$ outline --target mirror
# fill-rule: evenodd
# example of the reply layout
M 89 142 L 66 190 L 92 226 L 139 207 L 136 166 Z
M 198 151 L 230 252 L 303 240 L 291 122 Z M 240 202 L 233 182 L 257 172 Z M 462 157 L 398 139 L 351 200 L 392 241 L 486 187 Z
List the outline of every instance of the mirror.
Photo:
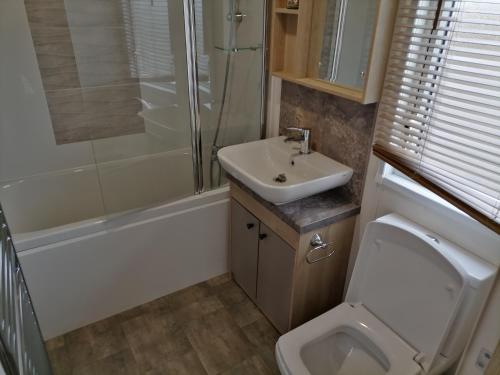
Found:
M 316 78 L 340 85 L 363 89 L 366 72 L 368 66 L 373 33 L 377 12 L 378 1 L 372 0 L 319 0 L 315 4 L 313 20 L 318 20 L 317 24 L 313 26 L 311 44 L 309 71 L 311 77 Z

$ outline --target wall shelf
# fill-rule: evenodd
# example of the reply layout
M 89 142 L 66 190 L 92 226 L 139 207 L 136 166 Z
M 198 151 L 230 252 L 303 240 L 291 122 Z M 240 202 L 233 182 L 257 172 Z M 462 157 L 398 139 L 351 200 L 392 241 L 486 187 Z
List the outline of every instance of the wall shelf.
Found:
M 321 24 L 324 17 L 324 6 L 325 0 L 309 0 L 300 2 L 300 9 L 286 9 L 286 0 L 272 0 L 273 11 L 271 14 L 270 73 L 274 76 L 303 86 L 365 104 L 377 102 L 380 96 L 386 64 L 387 57 L 391 42 L 392 32 L 397 7 L 397 3 L 392 0 L 377 0 L 377 10 L 371 44 L 367 50 L 368 58 L 368 64 L 363 88 L 352 87 L 319 79 L 317 72 L 317 57 L 321 52 L 322 28 Z
M 271 24 L 271 49 L 270 68 L 271 72 L 282 71 L 289 74 L 294 77 L 301 78 L 306 76 L 308 59 L 308 49 L 313 1 L 302 1 L 299 9 L 288 9 L 285 7 L 286 1 L 282 0 L 273 0 L 273 8 Z
M 274 12 L 279 14 L 283 14 L 298 15 L 299 13 L 299 9 L 293 9 L 283 8 L 279 7 L 281 8 L 275 8 Z
M 262 49 L 262 47 L 261 45 L 257 45 L 255 46 L 236 47 L 234 48 L 227 48 L 219 46 L 214 46 L 215 49 L 221 51 L 225 52 L 234 53 L 248 51 L 256 51 Z
M 364 94 L 363 90 L 353 88 L 339 85 L 334 85 L 322 80 L 318 79 L 305 77 L 303 78 L 298 78 L 286 72 L 282 71 L 273 71 L 272 75 L 287 81 L 307 87 L 316 90 L 330 94 L 342 97 L 354 101 L 359 102 L 363 102 Z

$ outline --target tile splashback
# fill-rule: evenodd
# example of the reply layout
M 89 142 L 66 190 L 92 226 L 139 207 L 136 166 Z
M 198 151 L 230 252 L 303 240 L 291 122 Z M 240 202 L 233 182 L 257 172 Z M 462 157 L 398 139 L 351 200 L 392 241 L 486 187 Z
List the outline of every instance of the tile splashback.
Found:
M 284 134 L 285 127 L 307 127 L 312 129 L 312 135 L 313 149 L 352 168 L 354 172 L 352 180 L 344 187 L 353 198 L 354 202 L 359 204 L 361 200 L 365 175 L 370 153 L 376 106 L 376 104 L 364 105 L 335 96 L 283 81 L 282 87 L 280 125 L 280 134 Z
M 128 48 L 121 0 L 25 0 L 25 5 L 35 50 L 50 112 L 56 144 L 71 143 L 136 133 L 144 133 L 145 129 L 144 120 L 139 116 L 142 106 L 137 98 L 141 97 L 139 81 L 129 68 L 137 64 Z

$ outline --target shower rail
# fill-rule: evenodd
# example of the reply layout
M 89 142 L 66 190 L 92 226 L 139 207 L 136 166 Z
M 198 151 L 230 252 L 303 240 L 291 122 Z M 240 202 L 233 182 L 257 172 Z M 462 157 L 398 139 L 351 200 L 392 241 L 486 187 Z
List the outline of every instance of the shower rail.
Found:
M 186 58 L 188 78 L 188 93 L 190 116 L 190 123 L 192 139 L 191 139 L 193 163 L 193 171 L 195 187 L 195 194 L 200 194 L 204 191 L 202 145 L 202 140 L 200 110 L 198 87 L 199 85 L 198 76 L 196 32 L 195 27 L 196 23 L 194 5 L 194 0 L 184 0 L 183 2 L 185 41 L 187 53 Z
M 195 194 L 202 194 L 205 190 L 205 186 L 203 164 L 203 146 L 200 108 L 198 71 L 197 38 L 195 27 L 196 23 L 195 0 L 183 0 L 183 10 L 186 52 L 187 81 L 190 121 L 193 168 L 194 188 Z M 260 80 L 261 92 L 260 121 L 260 137 L 264 139 L 266 124 L 266 104 L 267 82 L 267 35 L 268 31 L 267 14 L 269 5 L 268 0 L 263 0 L 263 15 L 262 34 L 263 38 L 262 45 L 230 48 L 226 49 L 229 54 L 246 51 L 256 51 L 262 49 L 262 67 Z M 214 46 L 217 49 L 221 50 L 224 47 Z M 211 150 L 218 150 L 215 144 Z M 233 17 L 227 20 L 232 21 Z
M 48 375 L 52 374 L 50 364 L 39 327 L 19 261 L 17 257 L 10 232 L 6 222 L 3 209 L 0 204 L 0 243 L 1 249 L 0 268 L 0 297 L 1 301 L 0 312 L 0 360 L 6 375 Z

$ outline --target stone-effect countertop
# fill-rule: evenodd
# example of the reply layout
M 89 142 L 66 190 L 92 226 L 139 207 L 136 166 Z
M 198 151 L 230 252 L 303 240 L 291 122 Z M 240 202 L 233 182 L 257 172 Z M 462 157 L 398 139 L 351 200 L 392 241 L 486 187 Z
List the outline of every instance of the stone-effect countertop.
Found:
M 334 189 L 295 201 L 281 205 L 276 205 L 265 200 L 240 181 L 231 175 L 227 174 L 229 180 L 236 184 L 243 190 L 253 197 L 260 203 L 299 233 L 306 233 L 312 230 L 324 227 L 360 213 L 360 206 L 353 203 L 348 194 L 341 188 Z

